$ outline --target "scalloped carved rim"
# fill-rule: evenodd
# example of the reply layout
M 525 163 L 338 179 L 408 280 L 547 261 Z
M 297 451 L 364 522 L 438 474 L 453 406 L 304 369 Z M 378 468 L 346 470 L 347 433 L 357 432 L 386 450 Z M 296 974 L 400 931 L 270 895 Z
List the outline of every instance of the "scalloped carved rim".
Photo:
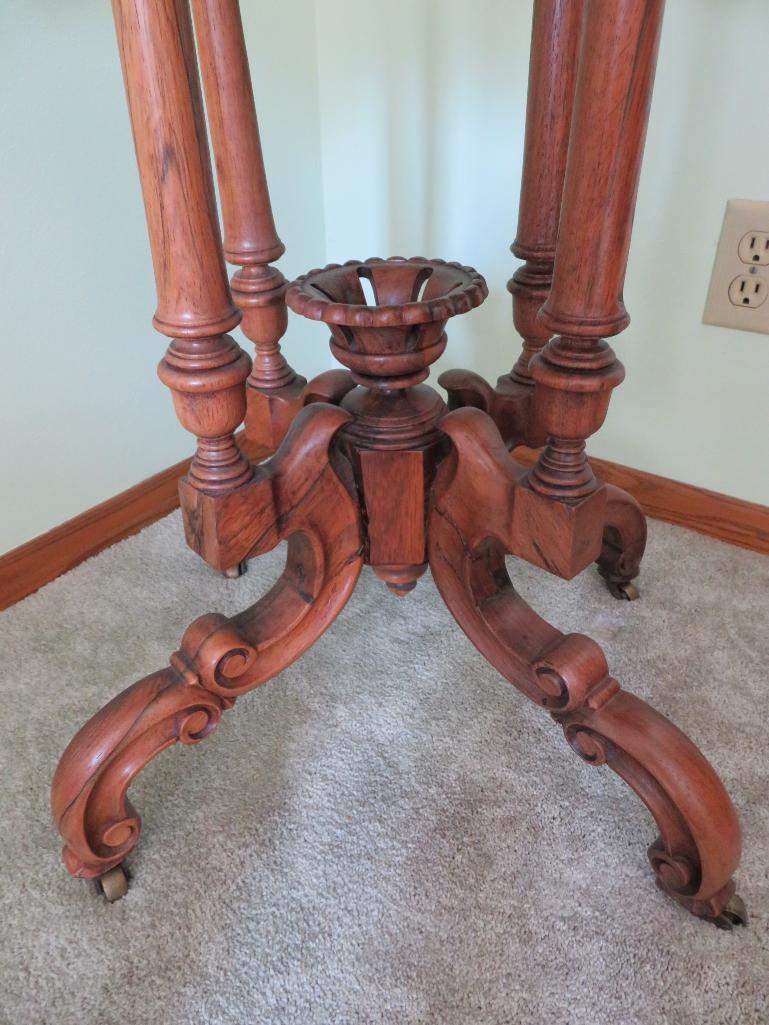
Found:
M 350 260 L 343 264 L 333 263 L 314 269 L 299 277 L 289 285 L 285 301 L 294 312 L 307 318 L 334 324 L 364 327 L 387 327 L 428 323 L 444 320 L 479 306 L 488 295 L 488 288 L 482 275 L 473 268 L 459 263 L 438 259 L 391 257 L 386 259 L 370 258 L 364 261 Z M 450 268 L 461 276 L 461 288 L 456 287 L 446 294 L 425 300 L 373 306 L 336 301 L 329 295 L 318 294 L 317 287 L 322 289 L 332 273 L 349 268 L 352 273 L 358 268 L 376 268 L 384 266 L 401 267 L 405 270 L 413 269 L 415 278 L 424 269 L 437 270 Z

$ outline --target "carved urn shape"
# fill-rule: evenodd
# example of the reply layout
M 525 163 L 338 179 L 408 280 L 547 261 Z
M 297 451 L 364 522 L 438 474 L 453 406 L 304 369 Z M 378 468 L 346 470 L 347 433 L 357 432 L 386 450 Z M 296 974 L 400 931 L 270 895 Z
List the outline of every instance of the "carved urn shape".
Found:
M 445 324 L 450 317 L 468 311 L 481 304 L 489 292 L 483 277 L 472 268 L 435 259 L 394 257 L 334 264 L 301 276 L 288 289 L 286 300 L 291 309 L 305 317 L 327 323 L 333 333 L 330 345 L 335 358 L 351 371 L 356 382 L 366 387 L 394 389 L 407 388 L 424 380 L 429 374 L 428 366 L 440 357 L 446 346 Z

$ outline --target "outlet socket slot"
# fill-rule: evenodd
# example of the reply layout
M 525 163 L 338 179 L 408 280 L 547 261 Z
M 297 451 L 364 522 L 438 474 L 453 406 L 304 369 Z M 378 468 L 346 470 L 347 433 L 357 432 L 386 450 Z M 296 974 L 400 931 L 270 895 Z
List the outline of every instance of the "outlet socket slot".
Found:
M 769 266 L 769 231 L 751 230 L 744 235 L 740 241 L 738 248 L 738 256 L 741 261 L 748 264 L 762 266 Z

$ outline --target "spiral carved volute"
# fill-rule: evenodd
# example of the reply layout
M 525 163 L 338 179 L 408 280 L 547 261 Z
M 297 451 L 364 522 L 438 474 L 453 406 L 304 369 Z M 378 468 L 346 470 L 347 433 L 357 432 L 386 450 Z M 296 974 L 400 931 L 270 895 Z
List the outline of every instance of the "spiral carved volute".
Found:
M 680 854 L 671 853 L 657 845 L 653 845 L 648 852 L 649 861 L 662 886 L 668 890 L 683 894 L 696 889 L 698 884 L 698 871 L 690 859 Z
M 543 705 L 557 715 L 573 711 L 585 703 L 594 709 L 606 703 L 619 689 L 619 685 L 609 674 L 605 657 L 599 646 L 588 637 L 580 634 L 569 634 L 559 638 L 555 645 L 541 654 L 533 666 Z
M 589 764 L 599 766 L 605 764 L 607 759 L 606 741 L 594 731 L 581 725 L 571 725 L 566 727 L 564 732 L 567 741 L 577 755 Z
M 225 707 L 229 707 L 236 696 L 250 688 L 257 655 L 256 650 L 225 617 L 215 614 L 202 617 L 190 626 L 183 639 L 181 649 L 172 656 L 171 664 L 186 684 L 192 686 L 199 686 L 216 695 L 223 701 Z M 200 739 L 213 729 L 214 723 L 209 729 L 198 725 L 196 720 L 188 729 L 188 735 Z M 200 640 L 201 633 L 212 626 L 214 630 Z M 201 710 L 189 710 L 189 716 L 200 715 Z

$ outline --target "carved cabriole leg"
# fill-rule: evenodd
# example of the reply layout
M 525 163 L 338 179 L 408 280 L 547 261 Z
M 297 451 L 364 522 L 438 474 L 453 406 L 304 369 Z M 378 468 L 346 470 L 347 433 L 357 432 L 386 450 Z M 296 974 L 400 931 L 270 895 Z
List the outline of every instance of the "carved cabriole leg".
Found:
M 450 413 L 441 424 L 453 443 L 453 454 L 442 464 L 435 483 L 429 526 L 429 562 L 439 591 L 460 626 L 487 659 L 526 696 L 552 713 L 574 750 L 589 763 L 607 764 L 634 789 L 656 820 L 661 836 L 648 851 L 660 887 L 690 911 L 726 927 L 743 918 L 732 875 L 740 859 L 740 827 L 728 796 L 711 766 L 684 734 L 651 707 L 620 688 L 610 675 L 601 648 L 586 636 L 577 634 L 563 635 L 531 610 L 515 591 L 505 568 L 505 554 L 517 552 L 514 510 L 525 470 L 510 457 L 498 431 L 486 414 L 471 408 Z
M 496 390 L 471 371 L 453 370 L 442 375 L 440 382 L 449 392 L 449 407 L 472 406 L 483 409 L 493 418 L 509 447 L 524 444 L 537 448 L 547 441 L 541 427 L 530 414 L 534 383 L 528 366 L 531 359 L 550 339 L 550 332 L 536 317 L 549 292 L 555 255 L 560 208 L 568 148 L 583 0 L 534 0 L 525 139 L 518 228 L 511 252 L 525 262 L 507 285 L 512 294 L 514 324 L 523 341 L 522 351 L 512 371 L 499 377 Z
M 245 381 L 251 361 L 226 333 L 241 320 L 228 288 L 215 205 L 190 16 L 186 0 L 112 0 L 146 211 L 158 296 L 154 326 L 173 339 L 158 374 L 171 389 L 180 422 L 198 436 L 198 449 L 180 489 L 187 536 L 202 553 L 217 543 L 232 556 L 218 567 L 224 570 L 289 538 L 287 567 L 277 586 L 255 607 L 229 621 L 219 616 L 204 616 L 190 627 L 172 666 L 130 687 L 85 726 L 65 752 L 54 779 L 52 809 L 66 842 L 65 864 L 76 875 L 108 877 L 103 886 L 108 897 L 121 895 L 126 879 L 117 867 L 138 837 L 139 821 L 125 795 L 131 779 L 156 753 L 178 740 L 189 743 L 206 736 L 235 697 L 278 672 L 316 639 L 345 603 L 360 569 L 362 544 L 357 504 L 330 466 L 327 446 L 347 416 L 338 409 L 320 406 L 300 420 L 286 450 L 256 475 L 235 444 L 233 433 L 245 413 Z M 221 512 L 235 511 L 235 537 L 211 538 L 226 521 Z
M 343 482 L 329 463 L 329 447 L 338 429 L 350 419 L 342 410 L 319 404 L 301 414 L 274 458 L 259 466 L 247 487 L 229 496 L 243 496 L 232 516 L 242 513 L 242 528 L 231 542 L 232 560 L 263 554 L 285 539 L 289 540 L 285 571 L 271 590 L 251 608 L 229 619 L 217 614 L 203 615 L 188 628 L 169 668 L 154 673 L 119 694 L 81 729 L 63 754 L 54 779 L 52 801 L 54 817 L 65 842 L 64 861 L 72 875 L 88 878 L 102 875 L 122 862 L 138 841 L 141 820 L 126 795 L 132 780 L 157 754 L 177 742 L 194 744 L 210 734 L 236 698 L 270 679 L 295 660 L 328 628 L 349 598 L 363 563 L 363 542 L 357 499 L 351 495 L 352 484 Z
M 270 265 L 286 251 L 277 234 L 270 203 L 238 0 L 192 0 L 208 113 L 218 177 L 224 227 L 224 252 L 228 262 L 241 266 L 231 281 L 233 297 L 243 312 L 242 330 L 256 347 L 253 368 L 247 382 L 247 405 L 244 449 L 255 459 L 275 450 L 302 404 L 305 379 L 297 375 L 280 352 L 280 340 L 287 329 L 286 282 L 281 272 Z

